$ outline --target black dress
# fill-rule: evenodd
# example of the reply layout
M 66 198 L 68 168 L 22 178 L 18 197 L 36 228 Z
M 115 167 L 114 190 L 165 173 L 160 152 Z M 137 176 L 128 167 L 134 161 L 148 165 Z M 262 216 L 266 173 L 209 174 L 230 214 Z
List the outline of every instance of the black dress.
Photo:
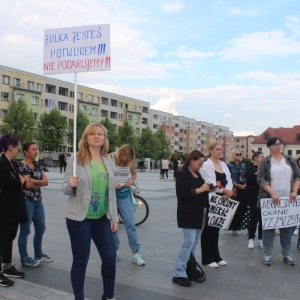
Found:
M 219 262 L 223 259 L 220 256 L 218 245 L 219 235 L 220 228 L 209 226 L 207 222 L 206 221 L 206 225 L 202 233 L 201 238 L 202 261 L 202 264 L 207 265 L 214 262 Z M 216 181 L 221 181 L 226 178 L 226 174 L 215 171 L 216 177 Z M 223 194 L 218 194 L 221 195 Z

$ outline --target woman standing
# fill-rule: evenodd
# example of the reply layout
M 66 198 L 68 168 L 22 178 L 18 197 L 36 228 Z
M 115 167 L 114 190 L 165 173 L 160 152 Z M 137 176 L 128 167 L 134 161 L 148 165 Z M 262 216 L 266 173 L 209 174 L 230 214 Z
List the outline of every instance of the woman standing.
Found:
M 298 233 L 299 234 L 296 234 L 297 235 L 298 235 L 297 246 L 297 250 L 298 248 L 300 251 L 300 226 L 297 226 L 299 227 L 294 231 L 294 236 L 295 234 L 295 231 L 297 231 L 298 228 Z M 300 171 L 300 154 L 298 154 L 297 156 L 296 154 L 295 161 Z M 300 188 L 299 186 L 297 195 L 300 195 Z
M 18 240 L 18 244 L 21 262 L 23 266 L 32 267 L 36 267 L 41 262 L 50 262 L 54 260 L 51 258 L 42 251 L 42 245 L 43 235 L 46 229 L 45 222 L 45 213 L 42 198 L 41 187 L 48 185 L 48 180 L 42 166 L 40 166 L 36 161 L 38 153 L 38 146 L 33 142 L 25 142 L 23 145 L 23 152 L 25 157 L 19 164 L 19 168 L 20 174 L 26 179 L 25 197 L 28 221 L 25 223 L 20 225 L 20 231 Z M 27 246 L 28 235 L 30 234 L 30 228 L 33 221 L 35 231 L 33 240 L 34 250 L 34 258 L 32 258 L 28 255 Z
M 204 162 L 203 166 L 200 170 L 201 175 L 206 182 L 215 186 L 217 181 L 223 182 L 227 182 L 223 188 L 216 188 L 216 193 L 223 196 L 221 197 L 225 200 L 231 197 L 233 193 L 232 190 L 232 183 L 230 174 L 229 170 L 227 166 L 224 162 L 220 160 L 222 157 L 222 146 L 218 141 L 209 145 L 208 149 L 209 153 L 208 156 L 208 160 Z M 227 262 L 222 259 L 219 252 L 218 242 L 219 238 L 219 228 L 211 226 L 206 225 L 203 231 L 201 238 L 202 260 L 202 264 L 209 266 L 207 267 L 217 268 L 220 266 L 226 266 Z
M 146 265 L 144 261 L 139 253 L 140 247 L 140 243 L 138 239 L 137 232 L 135 224 L 134 213 L 132 206 L 132 202 L 130 188 L 137 176 L 134 164 L 134 150 L 132 146 L 128 144 L 125 144 L 118 149 L 113 153 L 110 154 L 113 164 L 115 183 L 116 194 L 117 202 L 117 206 L 119 210 L 124 223 L 127 234 L 129 245 L 133 254 L 131 261 L 136 264 L 140 266 Z M 119 250 L 120 241 L 118 235 L 117 231 L 113 234 L 115 242 L 117 257 L 117 261 L 120 255 Z
M 260 205 L 260 199 L 267 198 L 272 198 L 272 202 L 276 205 L 281 203 L 279 197 L 285 197 L 289 196 L 289 202 L 294 204 L 300 184 L 300 172 L 294 159 L 290 156 L 286 156 L 280 152 L 282 143 L 280 139 L 274 136 L 267 141 L 267 146 L 270 150 L 270 154 L 262 160 L 258 168 L 258 172 L 257 177 L 260 188 L 258 199 Z M 280 237 L 283 259 L 286 264 L 293 266 L 295 264 L 291 254 L 292 232 L 294 227 L 287 227 L 283 228 L 280 228 Z M 273 249 L 274 235 L 275 229 L 265 229 L 262 234 L 264 246 L 264 257 L 263 264 L 270 266 L 271 264 L 271 258 Z
M 69 198 L 65 211 L 66 221 L 67 227 L 70 237 L 73 259 L 71 271 L 71 279 L 75 300 L 84 300 L 84 285 L 86 269 L 90 254 L 91 239 L 94 243 L 102 260 L 101 272 L 104 292 L 102 296 L 102 300 L 109 299 L 114 299 L 114 292 L 116 265 L 116 255 L 114 242 L 112 232 L 116 231 L 118 226 L 118 216 L 116 204 L 114 185 L 114 178 L 111 160 L 106 156 L 109 147 L 106 128 L 99 123 L 91 123 L 85 129 L 79 142 L 78 146 L 76 170 L 77 176 L 73 176 L 73 162 L 70 162 L 67 167 L 62 186 L 62 190 Z M 76 196 L 73 196 L 73 188 L 76 187 Z
M 230 171 L 234 189 L 238 190 L 237 191 L 237 197 L 236 199 L 239 203 L 233 219 L 230 226 L 229 230 L 233 230 L 232 235 L 238 235 L 237 231 L 247 228 L 247 224 L 242 224 L 244 217 L 247 211 L 247 205 L 248 205 L 246 189 L 246 179 L 244 175 L 245 173 L 245 164 L 241 163 L 242 157 L 242 153 L 238 150 L 232 150 L 228 165 L 227 165 Z
M 16 236 L 19 224 L 27 221 L 27 217 L 24 196 L 22 190 L 25 184 L 25 180 L 19 173 L 18 166 L 13 159 L 17 157 L 20 151 L 20 142 L 15 138 L 4 134 L 0 139 L 0 153 L 2 153 L 0 161 L 0 186 L 1 190 L 0 195 L 0 286 L 6 287 L 11 286 L 15 283 L 6 277 L 24 277 L 25 273 L 18 271 L 12 264 L 12 257 L 13 241 Z M 2 263 L 4 263 L 4 267 L 2 270 Z
M 201 167 L 204 161 L 204 156 L 199 150 L 194 150 L 188 155 L 181 171 L 177 173 L 176 186 L 176 192 L 178 205 L 177 210 L 177 217 L 178 227 L 183 229 L 184 241 L 176 261 L 175 272 L 172 282 L 182 286 L 188 287 L 191 286 L 191 281 L 187 278 L 186 267 L 188 261 L 191 253 L 191 251 L 196 258 L 196 251 L 198 243 L 199 243 L 202 230 L 205 225 L 206 213 L 209 204 L 208 201 L 208 197 L 209 185 L 205 183 L 198 171 Z
M 250 249 L 254 249 L 254 241 L 256 229 L 258 223 L 258 247 L 263 248 L 262 237 L 262 226 L 261 211 L 259 207 L 257 207 L 257 202 L 259 191 L 259 186 L 257 182 L 257 173 L 258 167 L 261 161 L 264 157 L 263 152 L 257 151 L 252 153 L 252 159 L 253 163 L 247 165 L 245 172 L 245 177 L 247 181 L 247 185 L 246 189 L 248 198 L 248 201 L 250 208 L 251 219 L 249 227 L 249 231 L 248 248 Z
M 168 179 L 168 175 L 169 165 L 170 162 L 166 156 L 162 161 L 162 179 L 165 179 L 165 175 L 167 180 Z

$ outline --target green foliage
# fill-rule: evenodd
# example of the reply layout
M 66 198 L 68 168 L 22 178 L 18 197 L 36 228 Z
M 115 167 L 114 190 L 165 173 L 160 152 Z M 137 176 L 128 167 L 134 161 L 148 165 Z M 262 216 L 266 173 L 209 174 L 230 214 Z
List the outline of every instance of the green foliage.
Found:
M 1 133 L 11 135 L 19 139 L 21 143 L 35 139 L 34 138 L 34 131 L 33 127 L 35 126 L 36 122 L 32 117 L 32 110 L 28 108 L 27 102 L 22 101 L 13 101 L 9 104 L 7 113 L 3 119 L 3 123 L 1 127 Z
M 132 125 L 126 120 L 124 123 L 124 125 L 119 127 L 118 133 L 119 139 L 119 146 L 126 144 L 129 144 L 134 148 L 135 152 L 135 153 L 139 153 L 138 148 L 138 144 L 137 137 L 135 133 L 135 131 Z
M 77 128 L 76 133 L 77 131 L 76 138 L 76 147 L 78 150 L 78 144 L 83 132 L 86 127 L 86 126 L 90 124 L 90 122 L 88 118 L 85 114 L 80 111 L 78 111 L 77 116 Z M 74 120 L 70 119 L 70 124 L 68 130 L 68 142 L 73 145 L 73 132 Z
M 100 122 L 102 125 L 106 127 L 108 133 L 107 135 L 109 142 L 109 153 L 114 152 L 119 145 L 119 138 L 118 133 L 117 133 L 113 124 L 108 118 L 106 118 Z
M 141 159 L 146 158 L 154 159 L 156 158 L 158 154 L 158 150 L 159 146 L 158 145 L 158 141 L 155 136 L 152 132 L 148 125 L 148 127 L 145 130 L 144 129 L 138 139 L 139 150 L 136 156 Z
M 166 136 L 162 128 L 159 128 L 155 134 L 153 135 L 156 137 L 158 148 L 157 157 L 158 159 L 162 159 L 164 157 L 168 157 L 171 155 L 170 146 L 170 141 Z
M 252 163 L 252 160 L 249 158 L 243 158 L 242 161 L 242 163 L 248 164 Z
M 41 116 L 37 124 L 37 134 L 36 138 L 41 149 L 41 150 L 45 150 L 50 152 L 53 151 L 58 151 L 60 145 L 64 143 L 67 138 L 67 126 L 66 117 L 62 116 L 58 109 L 54 108 L 48 113 L 44 112 Z

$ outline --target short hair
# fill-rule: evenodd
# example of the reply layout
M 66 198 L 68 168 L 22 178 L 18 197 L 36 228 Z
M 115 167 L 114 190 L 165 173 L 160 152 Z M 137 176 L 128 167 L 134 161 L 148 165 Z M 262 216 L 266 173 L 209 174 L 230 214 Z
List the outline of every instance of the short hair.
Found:
M 90 153 L 89 148 L 86 142 L 87 136 L 95 132 L 97 128 L 101 128 L 103 131 L 105 138 L 104 142 L 99 153 L 105 156 L 107 155 L 109 147 L 109 142 L 107 138 L 107 129 L 101 124 L 97 122 L 90 123 L 92 124 L 87 125 L 83 132 L 83 133 L 80 140 L 78 144 L 77 161 L 79 164 L 83 165 L 91 161 L 92 158 Z
M 269 147 L 275 144 L 277 140 L 281 141 L 279 142 L 282 143 L 281 139 L 277 137 L 273 137 L 269 139 L 266 144 L 267 146 L 268 147 Z
M 217 141 L 218 142 L 214 142 L 210 144 L 209 145 L 207 150 L 210 151 L 211 151 L 218 145 L 220 145 L 222 148 L 222 144 L 221 143 Z M 207 157 L 211 157 L 211 153 L 209 152 L 208 151 Z
M 241 153 L 241 151 L 237 149 L 233 149 L 231 152 L 229 159 L 229 162 L 234 162 L 235 160 L 235 155 L 237 152 Z
M 120 156 L 124 155 L 125 156 L 129 158 L 129 160 L 127 162 L 127 166 L 129 166 L 132 162 L 134 160 L 135 154 L 133 147 L 129 144 L 125 144 L 123 145 L 115 151 L 115 160 L 117 165 L 120 165 Z
M 193 151 L 189 153 L 185 160 L 184 165 L 183 163 L 183 168 L 187 168 L 190 164 L 193 159 L 195 161 L 198 160 L 203 157 L 204 159 L 205 157 L 205 155 L 198 150 L 193 150 Z
M 253 151 L 252 149 L 252 157 L 251 158 L 253 162 L 255 158 L 264 153 L 260 151 Z
M 16 138 L 12 136 L 6 135 L 2 135 L 0 139 L 0 153 L 5 152 L 8 150 L 9 146 L 13 146 L 11 147 L 16 148 L 20 143 L 20 141 Z

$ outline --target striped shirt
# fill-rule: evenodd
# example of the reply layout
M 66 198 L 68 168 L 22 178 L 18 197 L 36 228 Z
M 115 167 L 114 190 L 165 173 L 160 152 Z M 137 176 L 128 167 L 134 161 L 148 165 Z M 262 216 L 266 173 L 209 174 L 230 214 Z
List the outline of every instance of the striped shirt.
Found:
M 111 156 L 113 164 L 114 175 L 115 183 L 125 183 L 131 176 L 130 167 L 128 166 L 122 166 L 116 165 L 115 158 L 113 153 L 111 153 Z

